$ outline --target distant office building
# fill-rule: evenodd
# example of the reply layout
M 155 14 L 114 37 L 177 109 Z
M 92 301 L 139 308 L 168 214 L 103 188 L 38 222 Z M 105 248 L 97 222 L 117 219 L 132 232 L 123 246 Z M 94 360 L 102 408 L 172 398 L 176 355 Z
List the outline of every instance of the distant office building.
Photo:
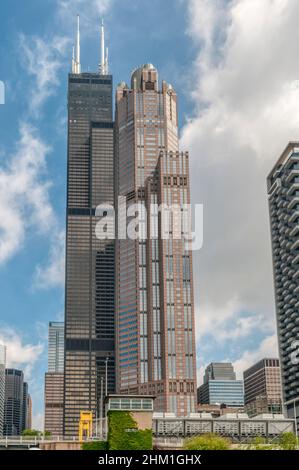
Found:
M 28 399 L 29 395 L 28 390 L 28 386 L 27 382 L 23 382 L 23 395 L 22 414 L 22 430 L 27 429 L 28 417 Z
M 44 430 L 50 432 L 54 436 L 63 436 L 63 407 L 64 373 L 57 373 L 49 372 L 45 374 L 45 417 Z
M 21 434 L 23 430 L 23 404 L 24 390 L 23 383 L 24 385 L 23 371 L 9 368 L 5 372 L 5 396 L 4 419 L 4 435 L 9 436 L 16 436 Z
M 4 414 L 5 394 L 5 378 L 6 356 L 6 348 L 4 345 L 0 344 L 0 436 L 3 435 L 4 427 Z
M 282 413 L 282 402 L 281 379 L 281 374 L 280 370 L 279 359 L 265 358 L 243 372 L 244 382 L 244 392 L 245 410 L 249 416 L 255 416 L 264 413 Z
M 244 404 L 244 388 L 242 380 L 236 380 L 236 375 L 231 363 L 212 363 L 205 369 L 204 382 L 198 389 L 197 399 L 199 404 L 205 404 L 214 405 L 212 404 L 225 405 L 228 407 L 242 407 Z
M 286 412 L 290 418 L 297 417 L 297 426 L 299 430 L 299 369 L 298 365 L 299 353 L 299 334 L 298 319 L 299 297 L 299 142 L 290 142 L 282 154 L 268 177 L 268 191 L 272 246 L 276 307 L 278 337 L 282 383 L 283 400 Z
M 48 347 L 48 372 L 63 372 L 64 368 L 64 322 L 49 322 Z
M 230 363 L 212 363 L 207 366 L 207 367 L 205 371 L 204 379 L 204 383 L 206 383 L 210 380 L 236 380 L 236 375 L 234 371 L 233 365 Z
M 221 405 L 211 404 L 213 405 L 207 404 L 198 404 L 197 407 L 197 412 L 200 413 L 209 413 L 211 414 L 213 418 L 215 418 L 226 415 L 232 413 L 244 413 L 244 406 L 234 407 L 229 407 L 223 404 Z
M 185 242 L 172 231 L 167 239 L 163 239 L 161 231 L 161 214 L 150 209 L 163 205 L 169 207 L 178 206 L 180 211 L 190 200 L 189 155 L 179 151 L 177 95 L 172 86 L 164 81 L 160 88 L 157 69 L 151 64 L 145 64 L 133 72 L 130 87 L 123 82 L 116 89 L 115 143 L 116 149 L 116 194 L 126 201 L 129 214 L 138 203 L 140 220 L 145 212 L 152 215 L 143 234 L 141 228 L 137 239 L 119 239 L 116 244 L 116 313 L 117 393 L 153 395 L 157 398 L 154 403 L 155 411 L 174 413 L 179 416 L 185 416 L 195 411 L 196 391 L 196 359 L 193 290 L 192 253 Z M 127 228 L 131 220 L 129 216 L 119 223 Z M 120 206 L 117 214 L 121 214 Z
M 64 391 L 64 322 L 49 322 L 49 328 L 48 362 L 48 371 L 45 375 L 45 393 L 44 397 L 45 403 L 45 413 L 44 430 L 49 432 L 54 436 L 63 436 L 63 413 Z
M 28 394 L 27 399 L 27 409 L 26 424 L 25 429 L 32 429 L 32 399 L 30 394 Z

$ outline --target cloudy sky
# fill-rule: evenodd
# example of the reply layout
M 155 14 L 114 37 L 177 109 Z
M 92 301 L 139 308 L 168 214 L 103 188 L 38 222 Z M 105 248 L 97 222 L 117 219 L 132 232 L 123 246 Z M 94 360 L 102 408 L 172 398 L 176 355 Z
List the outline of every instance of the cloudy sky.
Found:
M 76 13 L 81 13 L 82 33 L 82 64 L 85 71 L 96 71 L 99 58 L 99 17 L 105 15 L 114 83 L 129 79 L 132 69 L 142 63 L 151 62 L 157 66 L 161 77 L 172 83 L 179 95 L 180 107 L 181 149 L 191 151 L 192 203 L 204 203 L 204 247 L 194 255 L 194 266 L 199 380 L 205 367 L 210 361 L 232 360 L 240 377 L 242 370 L 264 356 L 277 354 L 269 229 L 267 208 L 266 177 L 289 140 L 297 140 L 299 133 L 299 89 L 298 32 L 299 2 L 294 0 L 136 0 L 129 2 L 120 0 L 2 0 L 1 7 L 0 80 L 6 84 L 6 103 L 0 106 L 0 338 L 8 347 L 8 365 L 24 369 L 33 397 L 34 425 L 41 428 L 43 409 L 43 376 L 47 366 L 47 321 L 63 319 L 64 287 L 64 247 L 66 176 L 66 87 L 76 24 Z

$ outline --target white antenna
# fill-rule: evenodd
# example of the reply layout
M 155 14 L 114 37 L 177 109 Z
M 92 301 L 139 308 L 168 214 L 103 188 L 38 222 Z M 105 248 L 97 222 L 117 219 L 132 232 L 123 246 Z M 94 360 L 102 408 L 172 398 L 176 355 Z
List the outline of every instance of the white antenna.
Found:
M 99 72 L 101 75 L 105 75 L 108 74 L 108 47 L 105 51 L 105 33 L 104 22 L 102 18 L 101 27 L 101 57 L 99 67 Z
M 77 16 L 77 42 L 76 59 L 76 66 L 77 68 L 76 73 L 79 74 L 81 73 L 81 69 L 80 54 L 80 18 L 78 14 Z

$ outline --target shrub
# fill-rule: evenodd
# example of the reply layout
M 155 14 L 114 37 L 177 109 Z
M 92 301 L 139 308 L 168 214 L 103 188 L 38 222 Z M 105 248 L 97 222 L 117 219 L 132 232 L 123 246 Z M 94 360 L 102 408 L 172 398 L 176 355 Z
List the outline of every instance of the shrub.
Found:
M 130 412 L 122 411 L 108 411 L 108 450 L 152 450 L 152 429 L 138 430 L 138 427 Z
M 96 450 L 94 451 L 104 450 L 102 451 L 108 450 L 108 445 L 107 441 L 94 441 L 92 442 L 84 442 L 82 445 L 82 450 Z
M 217 435 L 211 433 L 208 434 L 197 436 L 193 438 L 187 439 L 184 444 L 184 449 L 187 450 L 230 450 L 230 444 L 229 440 Z
M 296 450 L 297 444 L 296 440 L 296 436 L 293 433 L 289 432 L 287 433 L 283 433 L 280 437 L 280 446 L 281 446 L 283 450 Z

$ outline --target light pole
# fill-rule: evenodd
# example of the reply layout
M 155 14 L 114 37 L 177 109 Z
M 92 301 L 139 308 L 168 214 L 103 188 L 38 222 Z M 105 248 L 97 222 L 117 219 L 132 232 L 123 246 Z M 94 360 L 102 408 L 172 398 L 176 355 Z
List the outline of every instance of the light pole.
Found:
M 108 393 L 108 364 L 109 358 L 107 355 L 105 362 L 105 398 L 107 397 Z
M 103 377 L 101 377 L 100 394 L 100 437 L 102 441 L 103 439 L 103 421 L 102 417 L 103 413 Z

